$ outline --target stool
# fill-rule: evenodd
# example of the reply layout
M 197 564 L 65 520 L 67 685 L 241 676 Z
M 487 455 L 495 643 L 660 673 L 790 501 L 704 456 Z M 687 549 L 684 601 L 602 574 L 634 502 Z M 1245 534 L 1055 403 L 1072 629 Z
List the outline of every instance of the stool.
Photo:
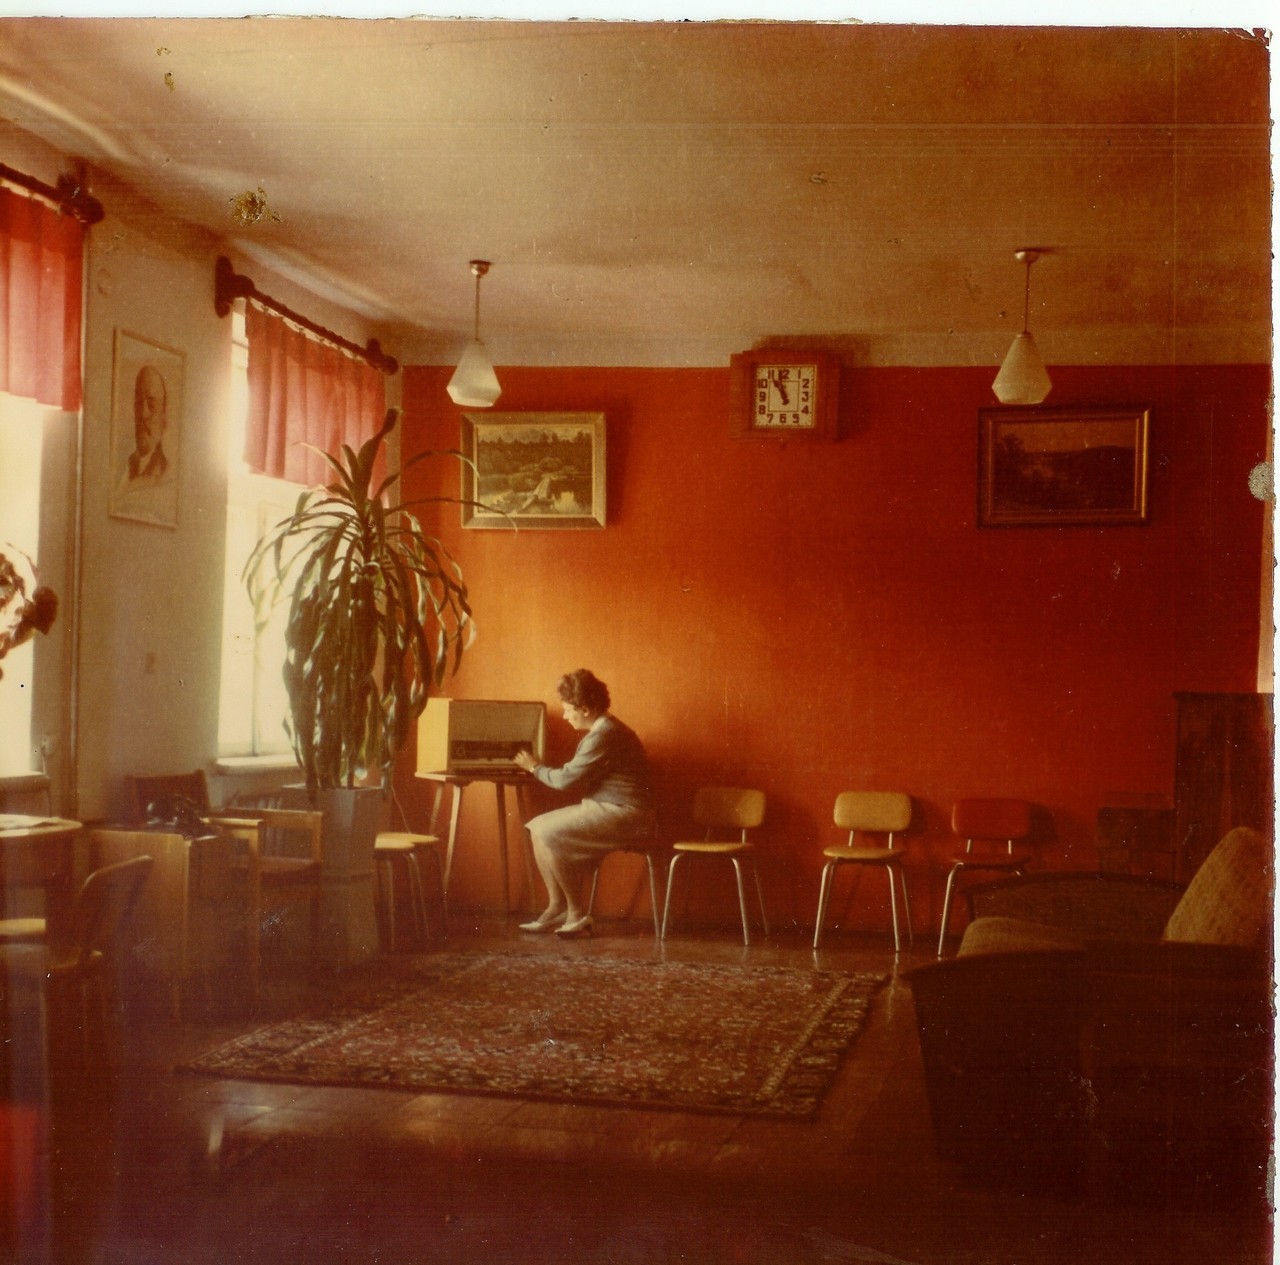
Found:
M 425 897 L 422 885 L 418 856 L 420 850 L 429 850 L 435 861 L 441 890 L 442 931 L 447 929 L 447 906 L 444 888 L 443 866 L 439 854 L 439 838 L 432 835 L 388 831 L 379 833 L 375 839 L 374 860 L 378 881 L 379 902 L 383 908 L 386 927 L 385 945 L 388 952 L 394 952 L 396 948 L 395 917 L 396 910 L 395 863 L 398 859 L 405 861 L 409 895 L 415 934 L 426 935 L 428 926 Z

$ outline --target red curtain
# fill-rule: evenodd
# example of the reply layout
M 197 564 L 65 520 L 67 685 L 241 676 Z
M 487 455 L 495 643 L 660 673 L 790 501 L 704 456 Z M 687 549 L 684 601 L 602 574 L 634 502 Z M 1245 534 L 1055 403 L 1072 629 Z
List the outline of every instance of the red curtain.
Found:
M 246 310 L 246 333 L 248 345 L 248 416 L 244 459 L 254 471 L 310 486 L 331 482 L 332 468 L 305 443 L 337 456 L 343 443 L 356 448 L 380 428 L 385 410 L 385 382 L 380 371 L 328 344 L 311 337 L 274 314 L 249 301 Z
M 61 213 L 38 200 L 0 187 L 0 390 L 68 411 L 79 410 L 81 402 L 81 324 L 84 226 L 72 216 Z

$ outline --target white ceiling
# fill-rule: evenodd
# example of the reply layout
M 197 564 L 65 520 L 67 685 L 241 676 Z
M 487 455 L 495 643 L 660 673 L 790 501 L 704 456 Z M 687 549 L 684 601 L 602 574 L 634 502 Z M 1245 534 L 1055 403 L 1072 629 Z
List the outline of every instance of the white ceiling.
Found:
M 451 362 L 471 333 L 473 256 L 494 261 L 482 290 L 482 330 L 496 363 L 714 364 L 768 336 L 821 339 L 870 364 L 996 364 L 1022 323 L 1023 277 L 1012 251 L 1023 244 L 1052 247 L 1032 271 L 1031 325 L 1050 364 L 1271 360 L 1269 64 L 1260 36 L 1204 31 L 787 24 L 295 19 L 26 19 L 0 19 L 0 160 L 28 134 L 88 164 L 89 181 L 119 182 L 164 212 L 215 231 L 240 255 L 341 303 L 379 327 L 388 350 L 408 361 Z M 233 199 L 261 187 L 272 212 L 251 224 L 236 220 Z

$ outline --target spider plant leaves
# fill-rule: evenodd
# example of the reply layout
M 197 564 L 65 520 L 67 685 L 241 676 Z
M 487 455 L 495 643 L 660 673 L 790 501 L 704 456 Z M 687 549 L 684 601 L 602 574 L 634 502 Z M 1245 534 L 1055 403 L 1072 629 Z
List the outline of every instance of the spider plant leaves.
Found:
M 374 773 L 387 785 L 392 768 L 428 698 L 459 665 L 474 636 L 473 614 L 460 568 L 438 539 L 425 534 L 417 517 L 405 507 L 386 507 L 383 496 L 399 476 L 382 479 L 374 492 L 369 489 L 381 447 L 397 422 L 398 410 L 391 409 L 379 431 L 356 450 L 344 445 L 340 455 L 323 454 L 336 477 L 325 487 L 308 489 L 299 496 L 290 515 L 273 526 L 259 541 L 244 569 L 244 579 L 261 624 L 279 602 L 288 602 L 284 680 L 290 703 L 288 731 L 312 794 L 323 787 L 352 786 Z

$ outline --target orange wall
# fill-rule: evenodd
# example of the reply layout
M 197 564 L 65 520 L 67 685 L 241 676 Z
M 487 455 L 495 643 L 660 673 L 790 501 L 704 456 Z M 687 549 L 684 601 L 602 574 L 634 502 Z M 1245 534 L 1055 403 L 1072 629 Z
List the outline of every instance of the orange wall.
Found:
M 846 369 L 840 443 L 814 446 L 731 439 L 727 369 L 500 369 L 502 411 L 603 410 L 608 426 L 608 529 L 601 531 L 462 531 L 455 507 L 443 510 L 438 526 L 471 587 L 480 636 L 446 692 L 454 696 L 546 699 L 553 761 L 573 749 L 553 689 L 562 671 L 587 665 L 611 686 L 615 712 L 640 732 L 656 765 L 667 830 L 686 830 L 689 793 L 697 783 L 759 784 L 770 796 L 760 864 L 773 920 L 811 924 L 834 795 L 849 788 L 909 790 L 919 804 L 908 875 L 917 930 L 938 921 L 950 801 L 960 795 L 1017 795 L 1038 804 L 1047 864 L 1092 866 L 1095 810 L 1117 794 L 1172 794 L 1174 690 L 1252 690 L 1256 688 L 1263 510 L 1246 486 L 1249 469 L 1264 457 L 1269 370 L 1265 366 L 1193 368 L 1056 368 L 1050 404 L 1146 404 L 1152 408 L 1151 522 L 1143 527 L 979 530 L 975 524 L 978 408 L 991 403 L 989 369 Z M 454 875 L 458 905 L 499 906 L 491 794 L 468 797 Z M 444 391 L 449 369 L 405 369 L 405 453 L 458 444 L 458 414 Z M 697 880 L 689 916 L 731 923 L 736 916 L 727 875 Z M 639 901 L 639 863 L 618 860 L 605 870 L 604 913 Z M 416 467 L 408 492 L 457 491 L 457 470 L 445 461 Z M 888 926 L 880 882 L 866 882 L 851 919 L 862 926 Z M 423 812 L 421 784 L 409 791 Z

